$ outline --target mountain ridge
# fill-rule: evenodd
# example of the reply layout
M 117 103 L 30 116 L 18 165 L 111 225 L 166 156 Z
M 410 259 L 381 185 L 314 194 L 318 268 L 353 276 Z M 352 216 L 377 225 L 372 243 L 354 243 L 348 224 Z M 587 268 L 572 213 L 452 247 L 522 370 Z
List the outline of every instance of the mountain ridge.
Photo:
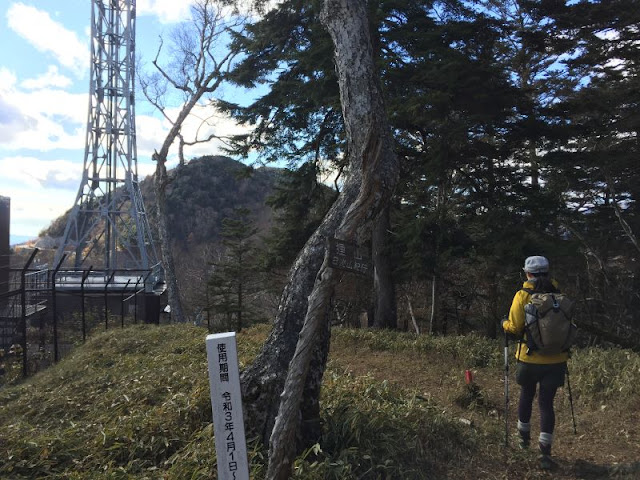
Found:
M 255 168 L 226 156 L 206 155 L 191 160 L 168 171 L 170 182 L 167 188 L 167 202 L 169 233 L 174 245 L 186 248 L 206 242 L 218 242 L 223 219 L 232 215 L 235 208 L 248 208 L 251 212 L 259 232 L 264 233 L 269 230 L 273 217 L 272 211 L 266 204 L 267 197 L 273 192 L 273 188 L 281 174 L 282 170 L 274 167 L 265 167 Z M 155 233 L 156 210 L 153 178 L 150 174 L 139 182 L 146 212 L 149 218 L 152 229 Z M 39 239 L 50 237 L 55 239 L 63 236 L 70 209 L 54 221 L 39 233 Z M 156 243 L 158 237 L 154 235 Z

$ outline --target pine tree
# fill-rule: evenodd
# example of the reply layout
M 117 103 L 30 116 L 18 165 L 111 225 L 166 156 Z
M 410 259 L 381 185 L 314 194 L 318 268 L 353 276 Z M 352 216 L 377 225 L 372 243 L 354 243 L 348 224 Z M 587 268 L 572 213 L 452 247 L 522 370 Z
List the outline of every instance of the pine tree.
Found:
M 268 85 L 268 92 L 247 106 L 221 101 L 218 106 L 239 121 L 254 127 L 251 134 L 233 137 L 229 152 L 235 155 L 247 156 L 250 150 L 257 153 L 259 162 L 286 162 L 292 169 L 309 162 L 315 164 L 320 174 L 324 162 L 340 164 L 344 147 L 344 134 L 338 87 L 332 56 L 333 48 L 328 34 L 319 22 L 319 12 L 322 2 L 318 0 L 285 0 L 268 12 L 258 23 L 248 26 L 244 35 L 236 35 L 234 46 L 246 56 L 228 77 L 240 86 L 250 88 L 260 85 Z
M 577 240 L 585 256 L 576 269 L 587 281 L 582 283 L 583 292 L 589 299 L 584 314 L 583 328 L 621 344 L 640 335 L 640 324 L 637 319 L 637 268 L 628 260 L 640 253 L 640 216 L 637 211 L 640 192 L 640 171 L 637 167 L 640 144 L 637 140 L 640 136 L 640 53 L 637 46 L 640 41 L 640 2 L 633 0 L 600 1 L 566 2 L 562 9 L 543 3 L 547 13 L 554 18 L 559 40 L 553 44 L 563 56 L 567 74 L 576 87 L 558 100 L 553 113 L 562 120 L 557 129 L 557 146 L 547 157 L 557 165 L 556 175 L 552 180 L 563 192 L 563 197 L 570 211 L 565 216 L 566 234 Z M 621 335 L 613 331 L 612 325 L 625 333 Z
M 615 205 L 621 208 L 636 232 L 640 224 L 637 220 L 637 200 L 640 193 L 637 160 L 639 151 L 640 119 L 637 108 L 640 104 L 640 54 L 637 46 L 640 39 L 638 28 L 640 21 L 639 2 L 631 0 L 580 2 L 556 13 L 559 32 L 572 41 L 565 40 L 561 45 L 566 53 L 574 53 L 564 62 L 577 87 L 557 108 L 564 116 L 566 128 L 562 130 L 561 147 L 556 150 L 553 157 L 562 167 L 560 173 L 567 183 L 567 200 L 597 215 L 603 229 L 610 230 L 609 225 L 618 223 Z M 627 235 L 622 228 L 614 230 L 618 237 Z
M 266 239 L 265 264 L 266 269 L 278 269 L 290 266 L 298 253 L 315 230 L 335 199 L 337 192 L 318 181 L 317 164 L 308 161 L 296 169 L 285 169 L 280 180 L 275 186 L 273 194 L 267 199 L 267 203 L 274 211 L 274 224 Z
M 249 218 L 250 211 L 245 208 L 234 209 L 234 216 L 226 218 L 222 221 L 222 243 L 225 248 L 225 252 L 218 261 L 212 262 L 213 271 L 209 280 L 209 293 L 210 303 L 209 308 L 215 313 L 223 316 L 226 320 L 225 328 L 232 328 L 238 332 L 255 320 L 256 316 L 250 297 L 258 292 L 259 269 L 258 256 L 258 250 L 252 242 L 257 230 Z

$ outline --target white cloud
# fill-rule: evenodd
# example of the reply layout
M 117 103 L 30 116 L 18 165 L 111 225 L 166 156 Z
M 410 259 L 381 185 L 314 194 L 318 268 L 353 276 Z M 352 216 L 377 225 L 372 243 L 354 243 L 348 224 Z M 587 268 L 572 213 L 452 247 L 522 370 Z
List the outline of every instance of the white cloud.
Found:
M 79 77 L 83 77 L 87 71 L 87 67 L 90 57 L 88 41 L 81 41 L 74 32 L 67 29 L 61 24 L 53 20 L 48 13 L 31 6 L 20 3 L 14 3 L 9 8 L 7 12 L 8 27 L 30 43 L 39 51 L 52 54 L 60 64 L 70 69 Z
M 44 151 L 58 148 L 71 149 L 84 149 L 84 134 L 88 103 L 88 94 L 75 94 L 59 89 L 40 89 L 27 92 L 16 85 L 15 75 L 5 69 L 0 68 L 0 146 L 10 150 L 17 150 L 23 148 Z
M 13 88 L 16 83 L 17 79 L 16 74 L 6 68 L 0 67 L 0 93 L 7 91 Z
M 30 130 L 37 124 L 36 120 L 22 114 L 19 109 L 5 100 L 0 93 L 0 145 L 11 142 L 15 138 L 23 132 Z
M 198 138 L 202 139 L 214 134 L 219 137 L 231 136 L 249 132 L 249 128 L 238 125 L 236 121 L 223 114 L 213 112 L 211 107 L 199 107 L 194 110 L 185 123 L 183 129 L 185 140 Z M 209 155 L 222 154 L 222 148 L 224 145 L 222 141 L 216 139 L 204 144 L 198 144 L 185 149 L 185 155 L 187 159 L 204 155 Z M 203 123 L 203 119 L 206 119 L 206 123 Z
M 46 73 L 33 79 L 24 80 L 21 84 L 22 87 L 28 89 L 40 89 L 48 87 L 66 88 L 72 85 L 72 80 L 68 77 L 59 73 L 58 68 L 54 65 L 50 65 Z
M 14 87 L 16 80 L 16 75 L 4 68 L 0 68 L 0 145 L 9 143 L 22 132 L 27 131 L 35 127 L 37 123 L 36 119 L 29 116 L 22 112 L 18 105 L 8 100 L 13 99 Z
M 42 188 L 57 188 L 77 190 L 82 176 L 82 162 L 78 163 L 70 160 L 42 160 L 38 158 L 29 156 L 0 157 L 0 172 L 2 172 L 2 184 L 12 185 L 17 188 L 22 187 L 32 192 Z
M 211 133 L 221 137 L 249 132 L 247 127 L 240 126 L 232 119 L 214 111 L 210 106 L 197 106 L 183 124 L 182 132 L 186 142 L 191 142 L 197 139 L 206 139 Z M 166 120 L 151 116 L 138 114 L 136 118 L 138 156 L 140 166 L 142 164 L 141 159 L 150 159 L 155 149 L 159 150 L 170 128 L 169 124 Z M 208 142 L 185 147 L 185 160 L 205 155 L 212 155 L 223 154 L 222 149 L 223 143 L 219 140 L 215 139 Z M 169 168 L 177 163 L 177 142 L 171 147 L 168 162 Z M 178 116 L 179 108 L 166 110 L 171 119 Z
M 47 161 L 28 156 L 0 157 L 0 190 L 3 196 L 11 197 L 11 211 L 12 233 L 16 235 L 36 235 L 54 219 L 58 217 L 73 206 L 81 176 L 82 164 L 65 160 L 51 160 Z
M 44 228 L 50 225 L 52 221 L 62 215 L 73 206 L 77 191 L 67 191 L 51 190 L 50 189 L 31 192 L 26 196 L 24 191 L 9 191 L 5 193 L 11 198 L 11 233 L 14 235 L 36 236 Z
M 147 15 L 153 15 L 157 16 L 161 23 L 166 24 L 174 23 L 186 20 L 190 18 L 190 6 L 193 2 L 189 1 L 163 0 L 138 0 L 136 4 L 136 13 L 138 16 Z

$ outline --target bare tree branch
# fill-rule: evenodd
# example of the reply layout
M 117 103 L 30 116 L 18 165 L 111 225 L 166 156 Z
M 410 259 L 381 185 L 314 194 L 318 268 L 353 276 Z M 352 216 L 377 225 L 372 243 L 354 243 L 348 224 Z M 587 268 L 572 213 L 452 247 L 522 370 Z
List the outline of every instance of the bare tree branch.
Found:
M 201 121 L 193 139 L 185 139 L 184 123 L 192 114 L 193 110 L 205 96 L 216 92 L 226 77 L 236 55 L 228 46 L 222 44 L 223 35 L 231 29 L 240 28 L 245 20 L 240 17 L 227 18 L 221 14 L 222 4 L 216 0 L 199 0 L 192 6 L 192 21 L 183 23 L 178 29 L 174 30 L 170 61 L 167 66 L 161 64 L 161 55 L 164 45 L 162 39 L 152 63 L 156 71 L 156 76 L 139 76 L 143 93 L 149 102 L 158 110 L 171 126 L 159 149 L 155 151 L 152 157 L 156 164 L 154 180 L 158 218 L 158 232 L 172 317 L 178 322 L 185 321 L 171 250 L 166 214 L 166 188 L 169 182 L 166 165 L 171 146 L 178 140 L 178 155 L 180 164 L 184 164 L 184 147 L 207 142 L 217 137 L 214 132 L 203 138 L 199 138 L 201 129 L 204 125 L 211 126 L 206 119 Z M 170 98 L 170 93 L 166 86 L 172 87 L 174 93 L 180 93 L 183 101 L 175 118 L 170 115 L 166 105 Z M 220 60 L 216 60 L 216 55 L 221 56 Z
M 624 218 L 621 211 L 620 207 L 616 198 L 616 194 L 613 186 L 613 182 L 611 178 L 607 179 L 608 184 L 612 197 L 612 202 L 615 214 L 619 221 L 623 230 L 636 249 L 640 252 L 640 244 L 630 225 L 628 223 Z

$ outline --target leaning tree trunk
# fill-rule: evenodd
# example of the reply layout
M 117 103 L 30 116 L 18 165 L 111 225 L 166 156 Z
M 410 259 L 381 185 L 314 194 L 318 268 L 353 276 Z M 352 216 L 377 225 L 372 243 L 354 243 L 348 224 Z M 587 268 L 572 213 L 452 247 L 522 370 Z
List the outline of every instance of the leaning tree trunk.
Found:
M 178 135 L 183 124 L 193 108 L 207 89 L 201 86 L 183 106 L 165 139 L 159 151 L 154 152 L 152 158 L 156 163 L 156 169 L 154 179 L 154 187 L 156 198 L 156 206 L 158 217 L 158 232 L 167 288 L 168 300 L 171 311 L 171 318 L 178 323 L 186 322 L 176 275 L 167 222 L 166 191 L 169 181 L 166 165 L 169 149 Z
M 168 177 L 165 163 L 166 162 L 154 155 L 156 162 L 156 170 L 154 178 L 154 187 L 156 199 L 157 219 L 157 226 L 165 280 L 167 287 L 168 302 L 171 309 L 171 318 L 176 322 L 180 323 L 185 321 L 185 318 L 181 302 L 173 258 L 170 247 L 170 240 L 167 223 L 166 194 L 166 189 L 168 182 Z
M 375 72 L 368 22 L 364 0 L 325 0 L 321 16 L 322 21 L 329 31 L 335 46 L 335 59 L 348 144 L 350 171 L 346 182 L 349 189 L 359 186 L 358 196 L 348 210 L 336 232 L 336 237 L 342 240 L 356 242 L 369 238 L 372 224 L 381 209 L 388 203 L 397 179 L 398 171 L 390 130 L 386 117 L 377 76 Z M 278 413 L 270 442 L 267 478 L 271 480 L 283 480 L 289 477 L 296 450 L 296 440 L 300 423 L 300 406 L 312 359 L 317 348 L 318 338 L 326 328 L 328 304 L 336 281 L 340 274 L 329 266 L 328 251 L 317 275 L 309 300 L 305 319 L 287 375 Z
M 315 278 L 322 263 L 328 238 L 332 237 L 350 205 L 355 201 L 359 190 L 358 185 L 352 184 L 346 186 L 325 217 L 322 223 L 307 242 L 294 263 L 281 298 L 273 329 L 255 361 L 242 373 L 241 384 L 247 437 L 259 437 L 263 444 L 268 445 L 277 414 L 289 364 L 294 354 L 298 337 L 304 321 L 308 305 L 308 298 L 313 289 Z M 309 429 L 318 424 L 317 394 L 319 391 L 322 374 L 309 376 L 305 390 L 305 400 L 301 414 L 304 423 Z M 323 342 L 318 343 L 311 366 L 311 372 L 323 372 L 328 350 L 328 334 Z M 318 434 L 319 430 L 305 432 L 305 438 L 312 438 Z

